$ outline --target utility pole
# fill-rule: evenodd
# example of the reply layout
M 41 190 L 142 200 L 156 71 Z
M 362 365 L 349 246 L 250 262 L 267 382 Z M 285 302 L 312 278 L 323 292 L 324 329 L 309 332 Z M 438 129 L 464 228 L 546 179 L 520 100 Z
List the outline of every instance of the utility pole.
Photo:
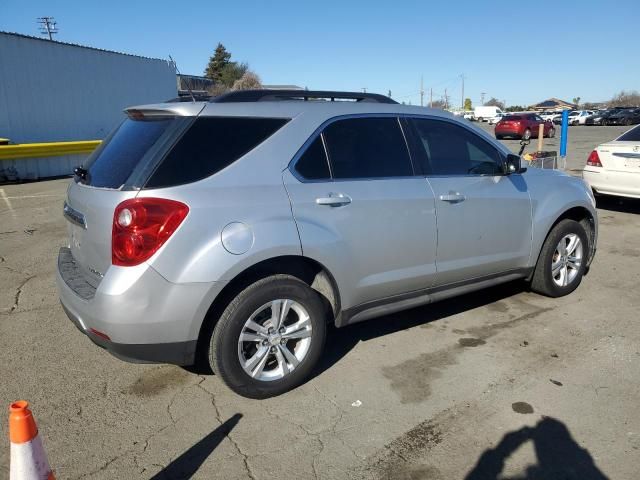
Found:
M 484 105 L 484 100 L 486 93 L 487 92 L 482 92 L 481 95 L 481 104 Z
M 430 108 L 433 108 L 433 91 L 431 87 L 430 90 Z
M 424 97 L 423 78 L 423 76 L 421 76 L 420 91 L 420 105 L 423 106 L 424 106 L 424 100 L 423 102 Z
M 445 110 L 448 109 L 448 99 L 447 90 L 445 87 L 444 96 Z
M 367 88 L 365 87 L 362 88 L 363 93 L 367 93 Z
M 48 34 L 49 40 L 53 40 L 53 35 L 58 33 L 57 23 L 53 17 L 46 16 L 44 17 L 38 17 L 37 21 L 40 25 L 40 32 L 43 34 Z
M 464 95 L 464 81 L 465 79 L 464 74 L 461 74 L 460 76 L 462 81 L 461 88 L 462 92 L 461 93 L 461 107 L 463 111 L 464 109 L 465 100 Z

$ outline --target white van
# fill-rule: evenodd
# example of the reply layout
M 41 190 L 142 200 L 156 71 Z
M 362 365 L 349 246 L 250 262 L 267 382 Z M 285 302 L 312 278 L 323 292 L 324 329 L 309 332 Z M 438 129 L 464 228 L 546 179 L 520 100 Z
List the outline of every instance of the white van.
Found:
M 498 116 L 498 114 L 503 114 L 502 110 L 498 107 L 494 106 L 477 106 L 474 110 L 474 115 L 477 120 L 481 122 L 484 121 L 488 121 Z

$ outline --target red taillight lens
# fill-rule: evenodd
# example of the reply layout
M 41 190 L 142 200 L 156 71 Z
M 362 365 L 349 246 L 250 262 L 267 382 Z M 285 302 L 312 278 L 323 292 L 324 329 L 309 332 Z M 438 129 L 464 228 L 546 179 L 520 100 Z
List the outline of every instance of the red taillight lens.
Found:
M 598 167 L 602 167 L 601 160 L 600 162 L 599 156 L 596 150 L 593 150 L 590 154 L 587 161 L 587 165 L 590 166 Z
M 187 205 L 177 201 L 155 198 L 137 198 L 124 201 L 117 206 L 114 213 L 112 232 L 112 264 L 120 266 L 131 266 L 138 265 L 152 256 L 178 228 L 188 213 L 189 209 Z

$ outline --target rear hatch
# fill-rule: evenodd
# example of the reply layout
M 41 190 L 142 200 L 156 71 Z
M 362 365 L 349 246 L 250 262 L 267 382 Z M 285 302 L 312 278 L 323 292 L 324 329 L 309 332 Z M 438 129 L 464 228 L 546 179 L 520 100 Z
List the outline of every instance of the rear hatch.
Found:
M 619 137 L 614 141 L 600 145 L 597 149 L 600 160 L 604 168 L 613 171 L 640 173 L 640 126 L 636 126 Z
M 517 130 L 520 126 L 520 122 L 522 118 L 523 117 L 513 116 L 505 116 L 499 121 L 500 126 L 506 129 L 513 130 Z
M 76 264 L 84 275 L 87 282 L 96 287 L 111 264 L 111 241 L 113 217 L 116 206 L 126 199 L 135 197 L 163 155 L 194 117 L 181 117 L 169 111 L 155 110 L 151 111 L 129 110 L 128 116 L 90 157 L 76 170 L 76 174 L 68 189 L 64 210 L 64 215 L 68 222 L 69 245 Z

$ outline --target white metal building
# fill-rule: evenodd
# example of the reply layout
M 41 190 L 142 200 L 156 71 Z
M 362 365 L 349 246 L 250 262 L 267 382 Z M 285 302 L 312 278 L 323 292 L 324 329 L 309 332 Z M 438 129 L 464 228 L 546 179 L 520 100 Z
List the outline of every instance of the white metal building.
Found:
M 9 138 L 12 143 L 23 143 L 103 139 L 123 118 L 122 110 L 130 105 L 161 102 L 177 96 L 175 65 L 166 60 L 150 58 L 0 31 L 0 137 Z M 20 178 L 38 178 L 68 174 L 83 159 L 75 156 L 46 159 L 25 159 L 0 162 L 0 181 L 3 171 L 15 170 Z

